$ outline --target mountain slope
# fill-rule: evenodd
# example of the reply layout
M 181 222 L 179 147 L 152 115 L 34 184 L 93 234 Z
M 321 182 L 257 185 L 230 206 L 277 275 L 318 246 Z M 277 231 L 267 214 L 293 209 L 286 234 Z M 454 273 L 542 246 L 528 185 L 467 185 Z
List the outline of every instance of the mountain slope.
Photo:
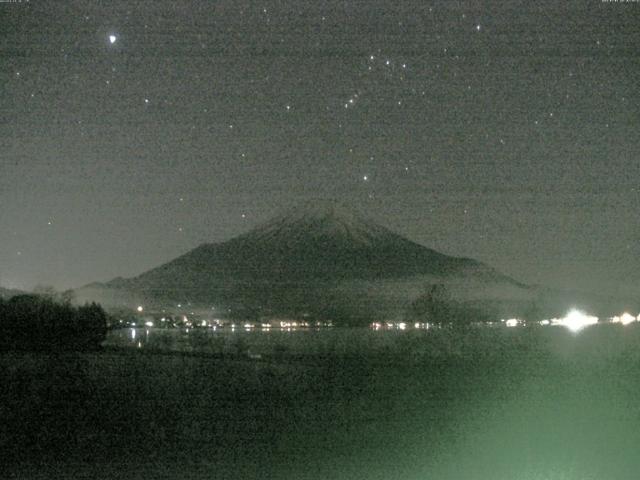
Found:
M 362 303 L 369 300 L 361 285 L 373 284 L 400 285 L 392 295 L 394 308 L 407 301 L 408 292 L 423 290 L 426 284 L 457 279 L 473 280 L 476 284 L 502 284 L 518 289 L 524 286 L 475 260 L 448 256 L 411 241 L 334 202 L 317 201 L 293 209 L 246 233 L 223 243 L 204 244 L 169 262 L 131 279 L 114 279 L 103 288 L 135 295 L 147 302 L 166 303 L 224 304 L 239 308 L 251 307 L 273 312 L 281 312 L 292 308 L 296 311 L 322 310 L 344 303 L 352 310 L 363 307 Z M 407 282 L 417 287 L 407 289 Z M 101 288 L 93 284 L 93 290 Z
M 273 282 L 306 281 L 320 280 L 331 281 L 401 277 L 423 274 L 438 275 L 478 275 L 495 280 L 512 281 L 489 267 L 471 259 L 450 257 L 413 242 L 334 203 L 323 202 L 296 208 L 240 236 L 223 243 L 202 245 L 174 260 L 130 280 L 117 280 L 118 284 L 140 288 L 157 288 L 163 285 L 175 285 L 186 281 L 190 285 L 206 279 L 267 280 Z

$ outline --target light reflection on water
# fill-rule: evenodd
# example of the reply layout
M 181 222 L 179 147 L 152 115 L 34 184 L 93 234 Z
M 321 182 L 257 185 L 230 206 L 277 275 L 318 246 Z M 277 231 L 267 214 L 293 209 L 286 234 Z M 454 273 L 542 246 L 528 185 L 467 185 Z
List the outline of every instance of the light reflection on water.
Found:
M 245 353 L 250 355 L 271 354 L 277 352 L 299 354 L 348 354 L 364 350 L 369 351 L 383 348 L 403 331 L 376 332 L 366 328 L 348 328 L 338 329 L 317 327 L 301 329 L 291 327 L 281 328 L 267 328 L 239 326 L 232 326 L 228 328 L 175 328 L 171 329 L 134 327 L 109 331 L 104 345 L 111 347 L 131 347 L 167 351 L 195 352 L 215 354 L 224 354 Z
M 539 349 L 562 356 L 579 354 L 581 360 L 591 362 L 620 350 L 620 345 L 633 342 L 635 338 L 630 327 L 610 324 L 587 328 L 577 334 L 563 327 L 505 328 L 487 326 L 467 328 L 463 330 L 431 327 L 425 328 L 325 328 L 321 327 L 305 328 L 269 328 L 236 326 L 223 328 L 165 328 L 139 327 L 111 330 L 103 344 L 108 347 L 137 348 L 158 351 L 190 352 L 216 355 L 223 354 L 240 354 L 259 359 L 263 355 L 383 355 L 390 354 L 414 357 L 439 357 L 482 354 L 499 355 L 499 350 L 521 345 L 523 350 Z

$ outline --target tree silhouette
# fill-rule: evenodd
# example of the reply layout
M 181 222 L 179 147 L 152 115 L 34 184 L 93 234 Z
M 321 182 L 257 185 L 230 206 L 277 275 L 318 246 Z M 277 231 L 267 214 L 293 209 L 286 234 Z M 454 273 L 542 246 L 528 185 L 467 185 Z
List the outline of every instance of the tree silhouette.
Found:
M 74 307 L 68 302 L 63 302 L 49 295 L 38 295 L 30 294 L 15 296 L 9 300 L 0 302 L 0 347 L 5 350 L 9 349 L 26 350 L 83 350 L 99 348 L 101 342 L 106 338 L 107 316 L 102 307 L 94 303 L 80 307 Z
M 421 295 L 412 302 L 408 310 L 408 318 L 412 321 L 433 323 L 440 324 L 452 321 L 453 308 L 451 296 L 444 284 L 432 284 L 427 287 L 426 292 Z

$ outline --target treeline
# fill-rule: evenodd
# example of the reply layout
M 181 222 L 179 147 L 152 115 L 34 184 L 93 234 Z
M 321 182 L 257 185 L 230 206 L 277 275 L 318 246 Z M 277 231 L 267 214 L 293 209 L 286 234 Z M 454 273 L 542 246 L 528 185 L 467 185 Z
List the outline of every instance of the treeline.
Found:
M 107 315 L 101 306 L 94 303 L 77 307 L 68 302 L 50 296 L 30 294 L 16 296 L 6 300 L 0 298 L 0 350 L 34 350 L 41 351 L 64 350 L 94 350 L 99 348 L 106 335 L 107 329 Z
M 483 308 L 468 302 L 462 302 L 454 299 L 444 284 L 435 284 L 433 285 L 428 285 L 425 292 L 413 301 L 406 310 L 404 317 L 406 322 L 425 322 L 435 324 L 465 325 L 471 323 L 495 321 L 499 318 L 497 312 L 493 312 L 491 308 Z

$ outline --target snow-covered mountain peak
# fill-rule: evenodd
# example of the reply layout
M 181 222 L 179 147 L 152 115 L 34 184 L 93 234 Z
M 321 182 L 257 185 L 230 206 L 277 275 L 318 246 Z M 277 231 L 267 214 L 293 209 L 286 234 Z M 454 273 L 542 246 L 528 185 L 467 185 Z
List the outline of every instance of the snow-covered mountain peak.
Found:
M 387 242 L 392 238 L 397 236 L 387 229 L 366 218 L 366 217 L 336 201 L 322 200 L 315 200 L 292 208 L 277 216 L 266 223 L 254 229 L 243 236 L 245 240 L 292 243 L 298 240 L 303 240 L 311 238 L 331 238 L 341 242 L 349 242 L 355 245 L 368 246 L 380 242 Z

